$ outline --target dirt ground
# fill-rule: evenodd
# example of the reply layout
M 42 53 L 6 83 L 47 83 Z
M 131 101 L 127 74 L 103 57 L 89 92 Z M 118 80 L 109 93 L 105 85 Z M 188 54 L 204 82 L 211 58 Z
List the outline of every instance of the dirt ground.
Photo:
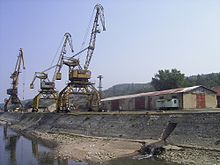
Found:
M 55 158 L 72 159 L 78 161 L 82 161 L 96 163 L 100 163 L 105 162 L 109 160 L 121 157 L 132 156 L 137 154 L 137 150 L 139 150 L 142 145 L 141 141 L 137 141 L 125 139 L 109 138 L 82 136 L 66 133 L 43 132 L 35 131 L 26 131 L 22 130 L 21 133 L 25 136 L 31 138 L 35 138 L 39 140 L 49 146 L 54 148 L 54 154 Z M 179 164 L 194 165 L 220 165 L 220 151 L 215 151 L 200 149 L 174 146 L 170 145 L 165 146 L 165 152 L 161 155 L 156 156 L 169 162 L 174 162 Z M 22 127 L 16 125 L 10 126 L 15 130 L 19 131 Z M 155 140 L 145 140 L 145 143 L 148 144 L 155 142 Z
M 54 153 L 55 157 L 60 157 L 64 159 L 73 159 L 77 161 L 96 162 L 104 162 L 113 159 L 117 158 L 131 155 L 135 155 L 136 151 L 140 148 L 142 144 L 139 142 L 132 141 L 128 140 L 112 139 L 102 138 L 88 137 L 72 135 L 62 134 L 49 133 L 45 133 L 33 131 L 34 132 L 29 133 L 29 136 L 33 136 L 41 139 L 41 140 L 53 142 L 56 144 L 54 149 Z M 151 143 L 152 141 L 150 140 L 146 143 Z
M 190 165 L 220 165 L 220 151 L 208 150 L 201 149 L 195 148 L 190 148 L 184 147 L 186 148 L 180 147 L 175 147 L 177 148 L 169 149 L 167 147 L 166 152 L 165 151 L 162 155 L 158 155 L 159 158 L 170 162 L 174 162 L 179 164 Z
M 126 156 L 131 156 L 137 154 L 137 150 L 141 148 L 141 143 L 127 140 L 113 139 L 109 139 L 86 137 L 82 137 L 70 135 L 54 134 L 50 134 L 40 133 L 40 137 L 53 140 L 53 141 L 57 141 L 59 145 L 57 147 L 55 151 L 56 157 L 69 158 L 80 161 L 93 162 L 104 162 L 113 159 Z M 196 165 L 220 165 L 220 152 L 216 151 L 204 150 L 192 148 L 181 148 L 170 146 L 172 148 L 166 147 L 166 152 L 158 157 L 165 160 L 169 162 L 175 162 L 179 164 Z M 147 140 L 146 143 L 148 144 L 153 142 L 153 140 Z
M 33 131 L 31 135 L 41 139 L 42 140 L 51 142 L 56 143 L 56 147 L 54 149 L 54 156 L 66 159 L 73 159 L 77 161 L 80 161 L 100 163 L 113 159 L 121 157 L 130 156 L 136 155 L 141 146 L 141 142 L 124 139 L 111 139 L 103 138 L 89 137 L 67 134 L 45 133 Z M 165 147 L 166 151 L 161 155 L 156 156 L 169 162 L 174 162 L 179 164 L 192 165 L 220 165 L 220 151 L 215 151 L 207 150 L 192 148 L 186 148 L 169 145 Z M 150 144 L 156 140 L 145 140 L 146 144 Z

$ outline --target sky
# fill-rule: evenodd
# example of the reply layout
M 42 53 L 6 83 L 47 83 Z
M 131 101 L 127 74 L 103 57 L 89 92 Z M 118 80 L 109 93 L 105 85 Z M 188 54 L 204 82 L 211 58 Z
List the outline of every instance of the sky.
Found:
M 35 81 L 35 89 L 31 91 L 29 85 L 33 78 L 34 72 L 43 70 L 51 66 L 54 58 L 56 63 L 59 53 L 59 47 L 65 33 L 69 32 L 72 36 L 74 50 L 77 52 L 83 48 L 82 44 L 90 22 L 95 4 L 100 3 L 104 8 L 106 27 L 106 31 L 97 35 L 96 46 L 89 69 L 93 72 L 91 81 L 98 85 L 97 75 L 103 74 L 103 88 L 106 89 L 116 84 L 129 83 L 143 83 L 150 82 L 153 76 L 161 69 L 171 69 L 175 68 L 179 70 L 187 76 L 201 74 L 216 72 L 220 72 L 220 8 L 220 0 L 116 0 L 28 0 L 0 0 L 0 63 L 0 102 L 7 98 L 6 89 L 10 88 L 11 82 L 10 75 L 14 70 L 15 65 L 20 48 L 23 48 L 25 61 L 26 70 L 21 73 L 19 79 L 19 97 L 26 99 L 33 98 L 37 93 L 39 89 L 39 81 Z M 62 69 L 63 77 L 61 81 L 56 83 L 57 90 L 63 89 L 67 81 L 68 68 L 64 66 Z M 85 58 L 85 53 L 80 56 L 81 63 Z M 90 36 L 88 35 L 86 39 L 87 42 Z M 50 77 L 54 73 L 51 70 Z

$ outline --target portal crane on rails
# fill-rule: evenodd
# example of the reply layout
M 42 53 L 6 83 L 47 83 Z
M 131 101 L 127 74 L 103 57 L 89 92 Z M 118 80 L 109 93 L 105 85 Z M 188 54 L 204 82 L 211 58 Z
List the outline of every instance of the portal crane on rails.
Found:
M 46 100 L 51 99 L 55 101 L 56 104 L 57 100 L 58 93 L 55 89 L 55 83 L 49 80 L 48 75 L 46 72 L 55 67 L 55 66 L 52 67 L 50 67 L 50 68 L 40 72 L 35 72 L 34 77 L 31 83 L 30 84 L 30 89 L 34 89 L 34 83 L 38 78 L 40 81 L 40 88 L 39 92 L 34 98 L 32 104 L 32 112 L 38 112 L 39 110 L 40 100 Z M 40 108 L 47 108 L 42 105 Z
M 97 33 L 101 33 L 101 29 L 99 29 L 99 24 L 100 22 L 102 26 L 102 30 L 105 31 L 106 30 L 105 25 L 104 9 L 101 4 L 97 4 L 94 9 L 96 11 L 89 42 L 88 47 L 75 54 L 75 55 L 69 58 L 64 59 L 63 62 L 64 65 L 68 66 L 69 70 L 69 81 L 66 87 L 60 91 L 58 98 L 57 108 L 57 112 L 63 111 L 66 112 L 76 109 L 87 109 L 91 111 L 95 110 L 95 111 L 99 110 L 100 100 L 100 95 L 97 89 L 95 88 L 94 83 L 90 82 L 91 75 L 91 71 L 88 69 L 94 52 L 96 40 Z M 86 51 L 87 51 L 86 55 L 86 59 L 83 68 L 79 60 L 75 57 L 81 54 Z
M 19 75 L 21 72 L 21 65 L 23 66 L 23 70 L 25 69 L 24 62 L 24 57 L 23 50 L 24 49 L 20 48 L 19 53 L 15 67 L 14 71 L 11 75 L 10 77 L 12 80 L 12 87 L 9 89 L 7 89 L 7 94 L 9 95 L 9 99 L 7 99 L 5 100 L 4 111 L 6 112 L 8 111 L 8 107 L 9 105 L 13 106 L 14 111 L 15 109 L 22 110 L 23 106 L 18 96 L 18 89 Z
M 56 107 L 57 107 L 58 92 L 56 91 L 55 86 L 55 80 L 61 80 L 61 71 L 60 73 L 63 63 L 63 59 L 66 57 L 64 56 L 67 52 L 66 47 L 67 49 L 67 43 L 69 46 L 72 53 L 73 51 L 73 49 L 71 36 L 69 33 L 65 33 L 64 35 L 64 39 L 61 50 L 59 58 L 57 64 L 48 68 L 43 71 L 39 72 L 35 72 L 34 77 L 31 83 L 30 84 L 30 89 L 34 89 L 34 83 L 36 79 L 39 79 L 40 81 L 40 89 L 38 94 L 34 97 L 32 105 L 32 112 L 38 112 L 39 110 L 39 108 L 47 108 L 46 106 L 41 105 L 41 107 L 40 106 L 40 100 L 54 100 Z M 49 80 L 48 73 L 47 73 L 49 70 L 54 69 L 55 67 L 55 70 L 52 81 Z

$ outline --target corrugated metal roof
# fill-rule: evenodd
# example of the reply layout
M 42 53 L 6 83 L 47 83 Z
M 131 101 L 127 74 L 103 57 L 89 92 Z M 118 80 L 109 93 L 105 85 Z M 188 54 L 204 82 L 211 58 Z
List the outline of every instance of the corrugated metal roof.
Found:
M 168 90 L 158 91 L 143 93 L 128 95 L 122 96 L 118 96 L 106 98 L 101 100 L 102 101 L 107 101 L 120 99 L 124 99 L 137 97 L 146 96 L 153 96 L 164 95 L 171 94 L 180 93 L 184 93 L 189 92 L 197 88 L 202 87 L 214 92 L 216 92 L 212 90 L 203 86 L 199 85 L 200 86 L 195 86 L 182 88 L 170 89 Z
M 220 96 L 220 86 L 215 86 L 217 87 L 214 87 L 211 89 L 217 92 L 217 96 Z

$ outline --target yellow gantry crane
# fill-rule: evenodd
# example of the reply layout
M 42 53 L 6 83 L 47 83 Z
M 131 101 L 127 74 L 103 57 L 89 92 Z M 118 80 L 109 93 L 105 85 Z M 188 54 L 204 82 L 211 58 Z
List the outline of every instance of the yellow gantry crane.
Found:
M 39 108 L 46 109 L 47 107 L 48 106 L 44 105 L 46 100 L 52 100 L 57 105 L 54 107 L 57 107 L 58 92 L 56 91 L 55 86 L 55 80 L 59 80 L 61 79 L 61 75 L 60 71 L 63 63 L 64 56 L 67 52 L 66 48 L 67 46 L 68 43 L 69 45 L 72 53 L 73 51 L 71 36 L 69 33 L 65 33 L 64 35 L 64 39 L 61 51 L 58 62 L 57 64 L 48 68 L 43 71 L 39 72 L 35 72 L 34 77 L 31 83 L 30 84 L 30 89 L 34 89 L 34 83 L 36 79 L 39 79 L 40 81 L 40 89 L 38 94 L 34 97 L 32 105 L 32 112 L 38 112 L 39 110 Z M 49 80 L 47 72 L 55 67 L 54 77 L 53 75 L 53 77 L 52 81 Z M 40 105 L 40 100 L 42 100 L 42 102 Z
M 49 68 L 51 69 L 46 69 L 45 71 L 39 72 L 35 72 L 34 77 L 30 85 L 30 89 L 34 89 L 34 83 L 36 79 L 39 79 L 40 81 L 40 89 L 38 94 L 34 97 L 32 105 L 32 112 L 38 112 L 39 108 L 48 108 L 43 106 L 39 107 L 39 104 L 41 99 L 46 100 L 51 99 L 55 101 L 56 104 L 57 100 L 58 93 L 55 89 L 55 83 L 49 80 L 48 76 L 49 75 L 45 72 L 48 71 L 53 68 Z
M 10 77 L 12 80 L 12 87 L 9 89 L 7 89 L 7 94 L 11 96 L 8 97 L 10 98 L 5 100 L 4 111 L 8 111 L 8 109 L 9 103 L 15 111 L 15 109 L 22 110 L 23 106 L 18 96 L 18 81 L 19 75 L 21 72 L 21 65 L 23 65 L 23 69 L 25 69 L 24 62 L 24 57 L 22 48 L 20 48 L 18 57 L 15 67 L 14 71 L 11 75 Z
M 69 58 L 63 58 L 62 63 L 67 66 L 68 66 L 69 70 L 69 81 L 66 87 L 59 93 L 57 105 L 57 112 L 63 111 L 67 112 L 76 109 L 86 109 L 91 111 L 95 110 L 95 111 L 99 110 L 100 100 L 100 95 L 98 91 L 94 86 L 94 84 L 90 82 L 91 75 L 91 71 L 89 70 L 88 69 L 94 52 L 96 40 L 96 35 L 101 32 L 101 29 L 99 29 L 99 24 L 100 22 L 102 26 L 102 30 L 105 31 L 106 30 L 105 26 L 104 9 L 100 4 L 97 4 L 94 9 L 95 11 L 95 16 L 93 24 L 89 42 L 88 47 L 75 54 L 75 55 Z M 85 51 L 87 50 L 85 63 L 82 68 L 79 59 L 74 58 Z

